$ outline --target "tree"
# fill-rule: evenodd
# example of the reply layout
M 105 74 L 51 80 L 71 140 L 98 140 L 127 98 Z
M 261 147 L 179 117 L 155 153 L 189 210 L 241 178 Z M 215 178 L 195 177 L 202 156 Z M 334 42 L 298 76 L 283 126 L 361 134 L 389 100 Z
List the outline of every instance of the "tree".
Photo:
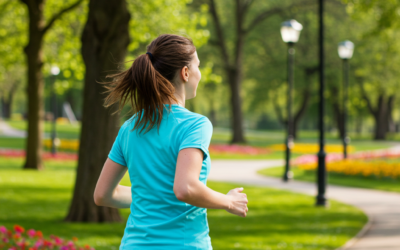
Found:
M 400 10 L 400 1 L 371 1 L 363 0 L 359 1 L 351 0 L 347 0 L 348 8 L 348 12 L 356 22 L 362 23 L 366 28 L 362 29 L 362 40 L 358 49 L 360 60 L 356 68 L 355 77 L 368 110 L 372 115 L 375 121 L 374 140 L 382 140 L 386 138 L 386 134 L 395 130 L 394 125 L 393 112 L 395 108 L 395 102 L 398 96 L 397 91 L 400 86 L 398 79 L 398 66 L 400 58 L 400 51 L 396 42 L 400 36 L 400 19 L 398 14 Z
M 27 6 L 29 17 L 29 27 L 28 44 L 25 46 L 24 51 L 26 56 L 27 72 L 27 91 L 28 129 L 28 135 L 26 143 L 26 160 L 24 166 L 27 169 L 42 169 L 43 165 L 41 157 L 42 153 L 43 115 L 43 77 L 42 73 L 43 61 L 42 49 L 43 45 L 43 40 L 47 32 L 51 29 L 55 22 L 59 19 L 66 13 L 77 7 L 83 0 L 78 0 L 56 12 L 46 23 L 44 19 L 44 12 L 45 0 L 20 0 Z
M 241 90 L 241 84 L 244 76 L 243 68 L 244 50 L 246 42 L 246 38 L 254 29 L 257 26 L 267 19 L 278 14 L 282 14 L 300 6 L 306 6 L 315 3 L 310 1 L 301 1 L 288 5 L 273 6 L 268 3 L 257 1 L 257 15 L 252 10 L 252 19 L 248 20 L 249 13 L 254 2 L 253 0 L 236 0 L 234 7 L 234 19 L 231 23 L 235 23 L 234 34 L 234 43 L 227 42 L 226 31 L 222 25 L 229 26 L 220 21 L 227 18 L 221 18 L 218 8 L 214 0 L 209 0 L 209 11 L 213 21 L 216 35 L 216 40 L 212 41 L 212 44 L 216 45 L 219 49 L 230 89 L 231 98 L 230 99 L 232 120 L 231 121 L 233 132 L 231 143 L 240 143 L 245 142 L 243 127 L 242 101 L 240 92 Z M 225 9 L 232 7 L 225 3 Z
M 129 23 L 130 17 L 125 0 L 110 1 L 106 0 L 90 0 L 89 5 L 89 15 L 82 36 L 82 55 L 86 67 L 81 135 L 80 142 L 78 166 L 73 198 L 69 211 L 65 221 L 102 222 L 122 221 L 117 209 L 97 206 L 94 202 L 93 195 L 97 180 L 119 128 L 119 117 L 111 114 L 118 110 L 115 104 L 108 110 L 103 106 L 106 88 L 97 81 L 105 81 L 105 75 L 118 69 L 116 62 L 122 62 L 125 58 L 130 40 L 129 35 Z

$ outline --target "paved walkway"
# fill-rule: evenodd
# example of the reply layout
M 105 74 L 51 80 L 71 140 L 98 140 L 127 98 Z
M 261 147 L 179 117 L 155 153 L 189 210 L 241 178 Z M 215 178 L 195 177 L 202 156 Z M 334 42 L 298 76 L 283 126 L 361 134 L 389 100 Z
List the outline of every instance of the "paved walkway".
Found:
M 12 137 L 18 137 L 22 138 L 26 137 L 26 131 L 15 129 L 10 126 L 5 122 L 0 120 L 0 134 L 1 136 Z
M 0 121 L 0 136 L 9 137 L 20 138 L 24 138 L 27 136 L 27 132 L 24 130 L 22 130 L 16 129 L 12 127 L 5 122 L 1 120 Z M 44 138 L 50 138 L 50 133 L 44 132 L 43 135 Z
M 358 207 L 366 213 L 369 218 L 369 222 L 359 234 L 351 240 L 341 249 L 356 250 L 400 250 L 400 194 L 375 190 L 329 185 L 327 188 L 327 198 L 332 199 Z M 262 176 L 255 173 L 260 169 L 271 167 L 282 166 L 284 162 L 280 160 L 212 160 L 212 165 L 209 180 L 228 182 L 259 186 L 264 186 L 296 192 L 314 196 L 316 195 L 316 184 L 297 181 L 291 181 L 287 183 L 282 182 L 280 179 Z

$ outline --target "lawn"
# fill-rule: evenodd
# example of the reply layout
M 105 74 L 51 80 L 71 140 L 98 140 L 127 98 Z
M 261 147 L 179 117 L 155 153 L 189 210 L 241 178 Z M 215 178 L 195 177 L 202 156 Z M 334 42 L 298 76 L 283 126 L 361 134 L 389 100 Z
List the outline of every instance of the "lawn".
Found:
M 244 192 L 248 195 L 249 203 L 248 217 L 244 218 L 232 215 L 222 210 L 208 210 L 208 218 L 210 230 L 210 235 L 214 249 L 295 249 L 299 250 L 318 249 L 335 249 L 342 245 L 357 233 L 367 221 L 366 216 L 358 209 L 332 200 L 328 209 L 314 206 L 314 197 L 266 188 L 244 186 Z M 90 244 L 98 250 L 113 249 L 118 249 L 126 222 L 120 223 L 93 224 L 89 223 L 67 223 L 61 222 L 68 210 L 73 190 L 76 163 L 72 161 L 57 162 L 53 161 L 46 161 L 44 171 L 21 170 L 22 159 L 12 159 L 0 157 L 0 224 L 10 228 L 15 224 L 19 224 L 27 229 L 32 228 L 42 230 L 46 238 L 51 234 L 65 238 L 78 237 L 81 244 Z M 225 193 L 239 185 L 214 182 L 208 182 L 208 186 L 218 191 Z M 129 209 L 120 209 L 121 214 L 125 221 L 129 213 Z M 130 185 L 127 174 L 122 181 L 122 185 Z
M 332 173 L 328 173 L 328 183 L 337 185 L 355 187 L 365 188 L 396 192 L 400 192 L 400 180 L 396 180 L 388 178 L 386 179 L 379 179 L 375 177 L 351 176 L 342 174 Z M 295 167 L 291 168 L 295 180 L 311 182 L 316 182 L 316 172 L 309 170 L 305 170 Z M 258 173 L 268 176 L 281 178 L 283 174 L 284 167 L 277 167 L 273 168 L 268 168 L 260 170 Z

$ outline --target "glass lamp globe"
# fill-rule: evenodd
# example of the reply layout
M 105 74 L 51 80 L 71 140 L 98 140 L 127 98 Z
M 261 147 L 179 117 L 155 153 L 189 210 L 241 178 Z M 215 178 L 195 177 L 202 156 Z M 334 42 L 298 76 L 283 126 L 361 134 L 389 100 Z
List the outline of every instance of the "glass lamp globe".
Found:
M 60 73 L 60 69 L 56 66 L 53 66 L 51 69 L 51 74 L 54 75 L 58 75 Z
M 343 59 L 351 59 L 353 54 L 354 46 L 354 45 L 351 41 L 345 40 L 347 41 L 340 42 L 338 46 L 338 53 L 340 58 Z
M 296 43 L 299 39 L 300 33 L 303 27 L 302 25 L 295 20 L 293 19 L 286 21 L 281 24 L 281 34 L 282 38 L 285 43 Z

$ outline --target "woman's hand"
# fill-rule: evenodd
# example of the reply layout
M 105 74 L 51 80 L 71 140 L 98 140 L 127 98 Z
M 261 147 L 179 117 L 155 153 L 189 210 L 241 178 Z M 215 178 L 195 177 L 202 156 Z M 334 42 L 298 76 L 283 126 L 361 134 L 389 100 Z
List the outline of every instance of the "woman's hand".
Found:
M 228 212 L 242 217 L 246 217 L 248 210 L 247 206 L 248 202 L 246 193 L 241 193 L 243 190 L 243 188 L 236 188 L 231 190 L 227 193 L 227 196 L 231 199 L 231 204 L 228 209 L 225 210 Z

